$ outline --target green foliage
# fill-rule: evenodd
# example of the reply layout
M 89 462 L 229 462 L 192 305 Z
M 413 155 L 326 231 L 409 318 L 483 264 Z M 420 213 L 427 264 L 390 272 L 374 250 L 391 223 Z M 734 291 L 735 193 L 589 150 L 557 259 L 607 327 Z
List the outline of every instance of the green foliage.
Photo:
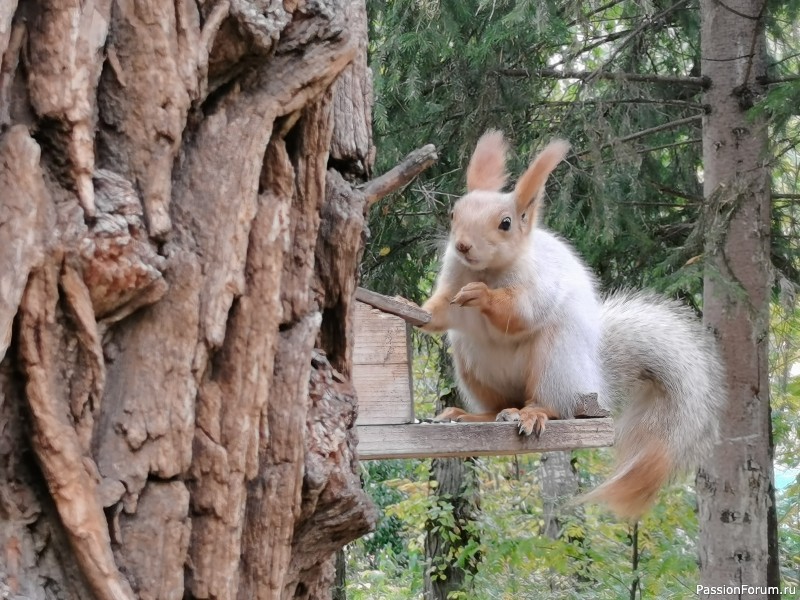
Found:
M 365 489 L 370 495 L 380 511 L 376 530 L 358 540 L 349 547 L 347 569 L 348 597 L 356 600 L 365 599 L 405 600 L 421 593 L 424 564 L 423 539 L 422 526 L 427 508 L 427 484 L 414 483 L 428 480 L 427 473 L 430 464 L 424 461 L 398 461 L 377 461 L 362 463 L 362 479 Z
M 471 526 L 475 534 L 471 546 L 451 548 L 451 553 L 432 566 L 434 573 L 448 562 L 478 561 L 479 568 L 466 593 L 468 598 L 569 599 L 589 598 L 614 600 L 628 596 L 634 577 L 639 574 L 642 597 L 661 598 L 684 598 L 693 591 L 697 582 L 696 548 L 697 528 L 689 482 L 674 485 L 661 495 L 661 500 L 641 524 L 639 530 L 639 568 L 636 574 L 631 569 L 631 527 L 613 519 L 599 507 L 589 507 L 580 515 L 565 519 L 561 539 L 553 540 L 540 535 L 542 508 L 534 473 L 539 460 L 534 456 L 481 459 L 478 463 L 481 491 L 481 514 Z M 459 531 L 454 525 L 451 502 L 433 495 L 423 463 L 418 463 L 412 477 L 388 480 L 382 485 L 402 497 L 387 509 L 385 515 L 398 518 L 404 525 L 399 532 L 404 544 L 404 567 L 400 570 L 394 544 L 379 549 L 362 540 L 350 547 L 349 594 L 354 600 L 408 598 L 420 597 L 425 560 L 423 546 L 426 522 L 433 521 L 456 542 Z M 596 480 L 600 471 L 610 471 L 610 452 L 580 451 L 575 454 L 584 481 Z
M 602 12 L 560 3 L 490 2 L 427 3 L 371 2 L 370 7 L 374 33 L 372 47 L 376 91 L 375 134 L 380 149 L 378 170 L 387 169 L 413 148 L 432 141 L 440 149 L 440 162 L 405 194 L 391 198 L 371 217 L 372 241 L 365 257 L 365 275 L 377 287 L 417 299 L 421 292 L 411 283 L 427 278 L 435 261 L 436 241 L 446 235 L 448 206 L 464 191 L 462 169 L 478 136 L 490 126 L 505 130 L 517 153 L 511 160 L 512 173 L 519 173 L 532 153 L 552 136 L 569 138 L 578 155 L 557 173 L 551 187 L 548 223 L 571 240 L 609 286 L 650 285 L 663 288 L 672 283 L 682 293 L 698 291 L 697 269 L 665 281 L 700 250 L 682 248 L 697 218 L 701 187 L 697 179 L 699 122 L 645 137 L 646 145 L 625 144 L 614 141 L 649 127 L 703 113 L 698 100 L 675 99 L 676 91 L 663 85 L 596 80 L 589 85 L 523 75 L 547 68 L 586 70 L 624 66 L 627 70 L 662 74 L 691 73 L 699 50 L 674 35 L 652 36 L 647 65 L 631 43 L 609 62 L 609 45 L 634 29 L 643 15 L 636 3 L 619 2 Z M 686 40 L 699 29 L 695 10 L 671 17 L 686 30 Z

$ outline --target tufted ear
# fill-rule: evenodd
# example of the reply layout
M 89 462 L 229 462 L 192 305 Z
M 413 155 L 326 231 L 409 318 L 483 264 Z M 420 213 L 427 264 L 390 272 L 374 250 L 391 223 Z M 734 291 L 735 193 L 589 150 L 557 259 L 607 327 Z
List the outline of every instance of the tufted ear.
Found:
M 469 192 L 477 190 L 498 191 L 505 185 L 507 178 L 505 167 L 507 145 L 502 132 L 495 130 L 489 130 L 479 139 L 468 166 L 466 175 L 467 179 L 467 188 Z
M 538 220 L 538 215 L 545 184 L 549 175 L 565 157 L 570 147 L 568 142 L 556 139 L 550 142 L 537 156 L 517 182 L 514 192 L 517 211 L 519 215 L 527 214 L 527 221 L 535 225 Z

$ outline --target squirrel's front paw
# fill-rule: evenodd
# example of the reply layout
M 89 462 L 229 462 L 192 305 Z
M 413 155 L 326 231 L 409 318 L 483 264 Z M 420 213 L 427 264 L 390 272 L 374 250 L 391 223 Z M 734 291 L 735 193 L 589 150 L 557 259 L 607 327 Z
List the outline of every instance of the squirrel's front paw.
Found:
M 422 309 L 431 315 L 431 320 L 427 323 L 419 326 L 420 329 L 428 333 L 438 333 L 448 330 L 448 324 L 447 315 L 448 305 L 446 299 L 441 296 L 435 296 L 423 304 Z
M 482 307 L 487 303 L 491 292 L 488 286 L 482 282 L 471 282 L 464 286 L 449 303 L 465 307 L 471 307 L 469 306 Z

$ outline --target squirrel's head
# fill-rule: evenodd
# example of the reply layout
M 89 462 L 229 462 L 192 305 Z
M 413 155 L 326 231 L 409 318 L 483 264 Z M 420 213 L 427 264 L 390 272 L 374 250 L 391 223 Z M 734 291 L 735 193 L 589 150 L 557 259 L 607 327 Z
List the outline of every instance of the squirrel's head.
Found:
M 537 222 L 545 184 L 550 173 L 564 159 L 570 145 L 564 140 L 553 140 L 539 153 L 519 179 L 513 191 L 506 193 L 502 191 L 507 179 L 505 168 L 507 145 L 500 131 L 488 131 L 479 140 L 467 169 L 467 194 L 458 200 L 453 207 L 451 229 L 448 243 L 450 251 L 468 268 L 475 271 L 501 269 L 508 267 L 520 254 Z

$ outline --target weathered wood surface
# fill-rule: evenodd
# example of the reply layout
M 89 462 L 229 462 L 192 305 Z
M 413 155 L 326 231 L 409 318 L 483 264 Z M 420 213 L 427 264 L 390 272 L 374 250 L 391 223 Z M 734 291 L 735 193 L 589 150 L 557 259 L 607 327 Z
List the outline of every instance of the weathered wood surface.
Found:
M 409 423 L 413 421 L 413 404 L 410 393 L 407 364 L 395 364 L 393 365 L 354 365 L 353 384 L 357 392 L 359 400 L 358 425 Z
M 358 427 L 359 444 L 358 449 L 359 458 L 363 460 L 438 457 L 462 457 L 489 455 L 504 455 L 611 446 L 614 441 L 613 420 L 608 417 L 548 421 L 545 432 L 539 437 L 519 435 L 516 423 L 430 423 L 399 425 L 371 425 Z
M 409 423 L 413 421 L 413 400 L 411 388 L 410 355 L 408 324 L 399 317 L 374 309 L 358 301 L 354 318 L 355 330 L 355 343 L 353 355 L 353 384 L 358 394 L 359 406 L 357 425 Z
M 575 417 L 586 418 L 599 418 L 612 416 L 610 411 L 600 406 L 598 402 L 598 397 L 596 393 L 583 395 L 579 400 L 576 408 L 574 414 Z
M 430 314 L 410 302 L 382 295 L 364 288 L 359 287 L 356 292 L 356 299 L 373 307 L 383 311 L 400 317 L 410 324 L 415 326 L 424 325 L 430 321 Z

